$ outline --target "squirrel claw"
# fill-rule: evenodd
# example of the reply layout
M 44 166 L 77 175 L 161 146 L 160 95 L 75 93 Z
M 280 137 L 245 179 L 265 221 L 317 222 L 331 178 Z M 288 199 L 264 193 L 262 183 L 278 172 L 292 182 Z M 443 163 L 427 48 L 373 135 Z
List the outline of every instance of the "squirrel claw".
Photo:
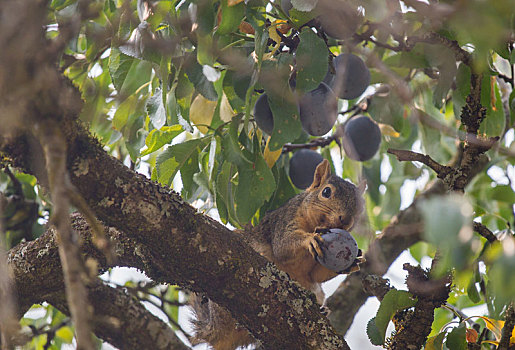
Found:
M 366 260 L 362 255 L 361 250 L 358 251 L 358 256 L 348 268 L 344 270 L 339 272 L 341 274 L 348 274 L 359 271 L 360 270 L 360 266 L 358 266 L 366 261 Z
M 320 246 L 324 244 L 324 241 L 320 234 L 316 234 L 310 238 L 309 246 L 309 250 L 312 256 L 316 259 L 317 257 L 322 258 L 324 257 L 324 253 L 321 248 L 322 247 Z
M 325 234 L 331 231 L 330 230 L 329 228 L 324 228 L 318 227 L 315 229 L 315 233 L 318 234 Z

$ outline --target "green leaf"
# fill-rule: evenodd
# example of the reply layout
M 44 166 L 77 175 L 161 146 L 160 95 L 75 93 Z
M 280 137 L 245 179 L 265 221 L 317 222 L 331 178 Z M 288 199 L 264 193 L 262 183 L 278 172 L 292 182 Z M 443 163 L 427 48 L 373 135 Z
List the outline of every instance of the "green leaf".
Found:
M 438 196 L 427 199 L 420 203 L 420 206 L 424 220 L 424 236 L 427 241 L 435 245 L 442 253 L 441 267 L 437 270 L 442 273 L 447 269 L 454 267 L 459 269 L 465 266 L 467 262 L 472 256 L 472 252 L 470 247 L 472 235 L 465 241 L 459 235 L 460 232 L 465 232 L 472 230 L 471 225 L 472 206 L 468 202 L 465 197 L 457 195 L 448 195 L 444 196 Z
M 296 64 L 297 68 L 296 85 L 296 89 L 302 92 L 310 91 L 316 88 L 324 78 L 328 69 L 328 54 L 327 47 L 323 39 L 316 35 L 311 28 L 304 28 L 299 36 L 300 41 L 296 53 Z
M 494 78 L 485 73 L 482 81 L 481 90 L 481 103 L 487 110 L 486 117 L 481 124 L 479 132 L 487 135 L 488 136 L 500 136 L 504 130 L 505 122 L 504 109 L 498 85 Z
M 453 82 L 457 72 L 456 61 L 454 54 L 451 49 L 449 49 L 441 45 L 436 45 L 428 44 L 423 46 L 425 55 L 430 65 L 436 67 L 439 72 L 438 81 L 433 93 L 433 103 L 437 108 L 441 108 L 449 90 Z
M 456 76 L 456 89 L 452 95 L 453 106 L 454 112 L 456 119 L 460 119 L 461 112 L 466 103 L 466 98 L 470 93 L 471 76 L 471 72 L 470 67 L 462 63 L 458 66 L 458 70 Z
M 435 336 L 428 338 L 424 348 L 424 350 L 442 350 L 443 345 L 443 341 L 446 333 L 442 332 Z
M 275 189 L 275 181 L 272 173 L 261 154 L 256 153 L 252 163 L 241 162 L 238 168 L 238 183 L 235 194 L 235 203 L 237 216 L 240 223 L 245 223 L 249 222 L 256 212 L 263 204 L 267 200 L 269 200 Z
M 384 297 L 378 310 L 374 321 L 376 325 L 382 340 L 384 342 L 387 327 L 389 322 L 392 318 L 396 312 L 412 307 L 416 304 L 416 301 L 410 293 L 406 291 L 391 289 Z
M 149 62 L 133 58 L 124 54 L 117 48 L 112 48 L 109 60 L 109 71 L 111 75 L 112 81 L 119 94 L 121 99 L 123 99 L 134 94 L 142 85 L 149 82 L 150 80 L 152 69 L 152 64 Z
M 467 288 L 467 294 L 470 300 L 474 303 L 479 303 L 481 300 L 481 298 L 475 284 L 476 283 L 475 278 L 475 276 L 473 276 L 470 280 L 470 281 Z
M 245 4 L 242 2 L 232 6 L 227 5 L 228 0 L 221 0 L 221 20 L 215 33 L 222 35 L 231 33 L 237 30 L 240 24 L 244 17 L 245 13 Z
M 197 8 L 197 15 L 196 17 L 198 26 L 197 33 L 203 36 L 211 33 L 213 29 L 215 22 L 215 17 L 213 2 L 212 0 L 196 0 Z
M 462 322 L 459 326 L 455 328 L 447 335 L 447 339 L 445 343 L 448 349 L 457 350 L 466 350 L 467 348 L 466 335 L 466 327 L 464 322 Z
M 236 172 L 236 167 L 230 162 L 225 161 L 220 168 L 220 171 L 216 179 L 216 201 L 220 216 L 222 222 L 226 223 L 235 219 L 234 204 L 233 188 L 233 184 L 232 179 Z
M 286 143 L 294 141 L 301 134 L 302 128 L 300 123 L 298 106 L 295 95 L 291 90 L 289 86 L 289 77 L 290 65 L 292 61 L 291 55 L 279 54 L 277 61 L 273 62 L 268 60 L 263 62 L 262 73 L 260 76 L 261 82 L 264 87 L 268 97 L 268 101 L 274 118 L 274 127 L 269 144 L 270 152 L 279 149 Z
M 112 120 L 113 126 L 116 130 L 120 131 L 124 128 L 128 121 L 130 116 L 133 115 L 134 112 L 138 103 L 138 98 L 134 95 L 130 96 L 120 104 L 117 108 Z
M 213 83 L 209 81 L 203 73 L 202 66 L 195 61 L 190 61 L 186 68 L 186 72 L 190 81 L 192 82 L 196 90 L 208 100 L 217 101 L 218 99 L 218 95 L 214 87 Z
M 250 164 L 252 161 L 244 154 L 240 148 L 238 134 L 238 128 L 242 117 L 235 117 L 230 124 L 229 129 L 229 133 L 223 136 L 221 144 L 222 146 L 222 151 L 224 159 L 239 166 L 243 166 L 244 162 Z
M 144 145 L 145 140 L 148 132 L 144 128 L 144 118 L 142 115 L 138 115 L 134 114 L 129 121 L 124 131 L 125 139 L 125 145 L 128 151 L 132 161 L 135 162 L 139 156 L 140 150 Z
M 155 90 L 155 91 L 153 96 L 149 97 L 147 101 L 146 106 L 147 113 L 155 129 L 161 129 L 165 125 L 166 121 L 166 111 L 163 103 L 162 92 L 160 88 Z
M 189 199 L 193 193 L 195 188 L 194 175 L 200 171 L 199 164 L 199 157 L 198 148 L 196 148 L 197 151 L 192 153 L 190 157 L 184 163 L 180 169 L 183 186 L 181 193 L 182 197 L 186 199 Z
M 213 38 L 211 33 L 204 35 L 197 35 L 197 60 L 200 65 L 207 65 L 212 66 L 215 62 L 213 42 Z
M 515 204 L 515 193 L 509 185 L 497 185 L 497 186 L 491 189 L 491 198 L 495 200 L 513 204 L 514 202 Z
M 171 146 L 156 158 L 156 168 L 158 181 L 169 186 L 171 184 L 176 174 L 188 161 L 193 156 L 198 156 L 199 149 L 204 148 L 208 142 L 208 138 L 201 138 L 187 141 Z
M 293 8 L 289 10 L 289 15 L 293 23 L 296 28 L 299 28 L 311 20 L 316 17 L 316 11 L 310 11 L 308 12 L 304 11 L 300 11 L 294 8 Z
M 256 34 L 260 33 L 264 30 L 261 29 L 265 26 L 266 20 L 265 14 L 266 10 L 262 1 L 258 0 L 249 0 L 246 5 L 246 19 L 252 26 L 256 30 Z
M 150 132 L 145 141 L 145 143 L 148 148 L 140 154 L 142 157 L 158 150 L 165 145 L 170 143 L 173 139 L 183 131 L 182 127 L 179 125 L 172 126 L 165 126 L 160 129 L 155 129 Z
M 371 319 L 370 319 L 367 325 L 366 329 L 367 335 L 370 341 L 373 345 L 375 345 L 379 346 L 384 344 L 384 335 L 383 337 L 375 322 L 375 317 Z

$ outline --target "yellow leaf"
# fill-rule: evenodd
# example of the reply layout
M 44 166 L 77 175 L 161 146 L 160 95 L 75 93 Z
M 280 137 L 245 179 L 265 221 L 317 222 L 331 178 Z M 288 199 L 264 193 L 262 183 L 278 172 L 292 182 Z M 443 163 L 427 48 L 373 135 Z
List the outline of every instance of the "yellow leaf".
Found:
M 189 114 L 190 120 L 197 127 L 201 133 L 206 134 L 209 130 L 208 126 L 210 126 L 212 121 L 213 116 L 217 105 L 217 101 L 212 101 L 205 98 L 199 94 L 194 100 L 191 105 Z
M 273 166 L 280 156 L 282 152 L 281 148 L 275 151 L 270 151 L 269 146 L 269 142 L 271 137 L 268 137 L 264 152 L 264 158 L 269 168 L 272 168 Z
M 391 126 L 387 124 L 378 123 L 378 125 L 380 129 L 382 134 L 386 136 L 389 136 L 397 138 L 400 137 L 400 133 L 399 133 Z
M 500 340 L 502 333 L 502 329 L 504 325 L 504 321 L 492 319 L 484 316 L 478 316 L 481 318 L 486 321 L 485 322 L 486 326 L 489 330 L 493 332 L 496 339 L 498 341 Z
M 287 22 L 283 20 L 276 20 L 268 27 L 269 37 L 277 44 L 273 47 L 272 51 L 264 55 L 264 59 L 270 59 L 277 50 L 279 49 L 281 41 L 281 38 L 277 31 L 277 27 Z
M 228 0 L 227 2 L 228 6 L 233 6 L 238 4 L 239 3 L 245 1 L 243 0 Z
M 220 112 L 220 118 L 222 121 L 226 122 L 230 121 L 235 114 L 231 106 L 225 93 L 222 96 L 219 114 Z
M 66 327 L 62 327 L 56 331 L 56 336 L 57 336 L 63 340 L 64 342 L 69 344 L 73 342 L 72 341 L 74 336 L 74 334 L 71 328 L 71 327 L 65 326 Z
M 484 340 L 486 341 L 482 341 L 482 345 L 484 343 L 491 344 L 497 346 L 499 345 L 499 342 L 498 341 Z

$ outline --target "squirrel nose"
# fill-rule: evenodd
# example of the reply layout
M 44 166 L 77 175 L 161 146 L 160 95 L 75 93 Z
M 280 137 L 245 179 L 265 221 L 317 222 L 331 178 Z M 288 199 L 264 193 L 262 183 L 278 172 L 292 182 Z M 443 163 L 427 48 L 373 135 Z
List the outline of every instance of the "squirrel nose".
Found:
M 343 229 L 347 230 L 351 228 L 352 226 L 353 221 L 352 217 L 348 216 L 349 217 L 339 216 L 339 220 L 341 224 Z

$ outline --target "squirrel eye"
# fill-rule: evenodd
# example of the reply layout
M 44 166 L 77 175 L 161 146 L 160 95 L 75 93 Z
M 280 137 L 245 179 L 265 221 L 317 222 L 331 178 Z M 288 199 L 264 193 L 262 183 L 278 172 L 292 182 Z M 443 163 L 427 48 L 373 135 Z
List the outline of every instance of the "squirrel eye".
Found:
M 330 198 L 331 194 L 331 188 L 329 187 L 325 187 L 322 192 L 322 196 L 326 198 Z

